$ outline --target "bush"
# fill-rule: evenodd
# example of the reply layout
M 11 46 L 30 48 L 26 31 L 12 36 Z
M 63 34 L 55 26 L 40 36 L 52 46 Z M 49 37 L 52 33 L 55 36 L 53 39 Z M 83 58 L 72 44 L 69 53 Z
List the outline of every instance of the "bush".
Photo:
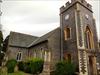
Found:
M 30 61 L 29 68 L 32 74 L 34 74 L 41 73 L 43 69 L 43 61 L 40 59 L 34 59 Z
M 56 65 L 55 75 L 74 75 L 75 71 L 75 69 L 76 69 L 74 64 L 70 62 L 62 61 L 63 62 L 58 62 Z
M 13 73 L 14 71 L 15 65 L 16 67 L 17 61 L 14 59 L 10 59 L 12 60 L 8 60 L 6 65 L 8 70 L 8 73 Z
M 24 71 L 24 72 L 34 74 L 41 73 L 43 69 L 43 63 L 44 63 L 42 59 L 36 58 L 32 58 L 34 59 L 31 59 L 26 62 L 19 62 L 18 64 L 19 70 Z
M 18 69 L 22 71 L 24 71 L 24 68 L 25 64 L 22 60 L 21 62 L 18 62 Z

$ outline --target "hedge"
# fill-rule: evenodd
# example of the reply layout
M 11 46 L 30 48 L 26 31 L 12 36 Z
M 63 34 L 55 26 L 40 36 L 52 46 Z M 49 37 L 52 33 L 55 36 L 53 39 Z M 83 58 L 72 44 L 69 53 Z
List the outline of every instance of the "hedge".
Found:
M 42 59 L 37 58 L 33 58 L 27 61 L 28 62 L 23 62 L 23 61 L 18 63 L 19 70 L 26 72 L 26 73 L 35 74 L 41 73 L 43 69 L 43 63 L 44 63 Z
M 8 60 L 6 66 L 8 70 L 8 73 L 13 73 L 14 71 L 15 66 L 17 65 L 17 61 L 14 59 L 10 59 L 12 60 Z
M 56 68 L 54 72 L 55 75 L 74 75 L 75 73 L 76 68 L 74 64 L 70 62 L 62 61 L 60 63 L 59 61 L 56 65 Z

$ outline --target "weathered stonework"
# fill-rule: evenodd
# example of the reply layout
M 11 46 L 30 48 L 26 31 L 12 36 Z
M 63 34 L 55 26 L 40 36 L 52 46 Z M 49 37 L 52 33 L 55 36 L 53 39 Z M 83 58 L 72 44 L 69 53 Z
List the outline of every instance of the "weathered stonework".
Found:
M 69 2 L 66 3 L 66 6 L 62 6 L 60 9 L 60 27 L 40 37 L 36 37 L 28 35 L 23 34 L 15 33 L 8 35 L 10 36 L 8 40 L 8 45 L 6 54 L 8 55 L 8 59 L 12 59 L 12 58 L 16 59 L 16 54 L 17 56 L 18 52 L 22 52 L 22 60 L 24 61 L 28 58 L 35 57 L 42 58 L 44 61 L 44 66 L 43 73 L 40 74 L 43 75 L 51 75 L 55 68 L 55 64 L 60 61 L 63 60 L 71 61 L 72 62 L 76 65 L 77 69 L 76 71 L 80 74 L 78 75 L 98 75 L 99 72 L 98 71 L 100 68 L 100 50 L 97 36 L 96 27 L 95 21 L 93 17 L 93 12 L 90 4 L 89 4 L 84 0 L 71 0 L 71 3 Z M 70 30 L 70 38 L 66 40 L 65 41 L 65 37 L 64 30 L 65 28 L 69 28 Z M 87 34 L 91 35 L 91 37 L 90 38 Z M 65 19 L 65 18 L 67 14 L 67 19 Z M 91 48 L 87 47 L 90 46 L 91 46 Z M 91 42 L 92 44 L 89 43 Z M 69 14 L 69 18 L 68 16 Z M 17 39 L 16 37 L 17 35 Z M 97 66 L 98 64 L 98 68 Z

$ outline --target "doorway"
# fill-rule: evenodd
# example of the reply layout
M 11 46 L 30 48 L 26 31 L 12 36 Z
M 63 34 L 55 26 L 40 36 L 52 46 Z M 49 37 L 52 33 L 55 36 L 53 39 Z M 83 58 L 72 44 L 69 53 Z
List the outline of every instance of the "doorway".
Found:
M 89 63 L 88 67 L 89 75 L 97 75 L 96 66 L 96 57 L 92 56 L 89 56 L 89 61 L 88 59 Z

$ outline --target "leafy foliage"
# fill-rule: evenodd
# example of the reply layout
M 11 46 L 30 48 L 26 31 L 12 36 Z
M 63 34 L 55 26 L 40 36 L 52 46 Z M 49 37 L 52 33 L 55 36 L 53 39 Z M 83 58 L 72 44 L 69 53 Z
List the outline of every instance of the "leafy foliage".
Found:
M 36 74 L 41 73 L 43 69 L 43 63 L 44 63 L 42 59 L 37 58 L 34 58 L 30 59 L 26 62 L 19 62 L 18 67 L 20 68 L 18 69 L 27 73 Z
M 18 69 L 22 71 L 24 71 L 24 68 L 25 64 L 22 60 L 21 62 L 18 62 Z
M 2 53 L 1 52 L 3 48 L 3 36 L 1 30 L 0 33 L 0 65 L 1 65 L 4 54 Z
M 60 63 L 59 61 L 56 65 L 55 75 L 73 75 L 75 73 L 75 69 L 76 69 L 74 64 L 70 62 L 62 61 Z
M 9 36 L 9 34 L 4 41 L 3 44 L 3 51 L 6 52 L 8 44 Z
M 8 70 L 8 73 L 13 73 L 14 71 L 15 66 L 17 65 L 17 61 L 14 59 L 10 59 L 12 60 L 8 60 L 6 65 Z

